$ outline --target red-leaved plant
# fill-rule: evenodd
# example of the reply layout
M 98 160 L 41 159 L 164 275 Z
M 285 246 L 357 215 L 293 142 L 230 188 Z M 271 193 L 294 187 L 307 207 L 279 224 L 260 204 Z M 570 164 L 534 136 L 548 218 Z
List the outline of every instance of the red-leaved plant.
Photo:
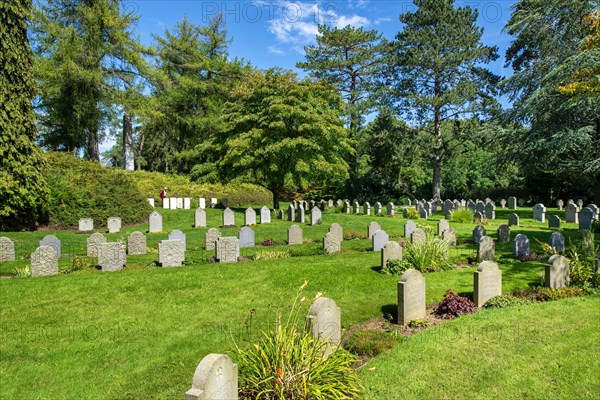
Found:
M 446 319 L 451 319 L 466 314 L 474 312 L 477 310 L 477 306 L 468 298 L 460 296 L 449 289 L 444 294 L 444 299 L 440 303 L 434 313 L 437 316 Z

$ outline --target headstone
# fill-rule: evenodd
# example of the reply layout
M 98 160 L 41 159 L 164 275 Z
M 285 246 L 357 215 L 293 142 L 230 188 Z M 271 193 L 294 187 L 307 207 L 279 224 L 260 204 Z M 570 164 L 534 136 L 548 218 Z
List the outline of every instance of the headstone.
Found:
M 473 242 L 478 245 L 482 237 L 487 235 L 487 233 L 484 227 L 480 225 L 477 225 L 473 230 Z
M 453 228 L 449 228 L 448 230 L 443 231 L 442 235 L 442 239 L 447 242 L 448 246 L 456 246 L 457 242 L 456 233 L 454 229 Z
M 287 216 L 288 221 L 293 222 L 295 221 L 296 217 L 296 209 L 293 204 L 288 205 Z
M 500 202 L 501 206 L 503 209 L 506 208 L 507 202 L 505 199 L 501 199 Z
M 343 208 L 342 212 L 348 214 L 346 213 L 350 213 L 350 203 L 348 202 L 344 202 L 343 207 Z
M 244 217 L 244 225 L 248 226 L 255 225 L 256 225 L 256 211 L 252 208 L 248 208 L 245 210 Z
M 478 247 L 477 262 L 489 261 L 494 261 L 495 257 L 495 244 L 492 238 L 488 236 L 483 236 L 480 240 Z
M 303 232 L 299 225 L 292 225 L 288 230 L 288 244 L 291 245 L 295 245 L 302 244 L 303 242 Z
M 170 208 L 170 202 L 169 198 L 166 198 L 166 197 L 162 199 L 162 203 L 163 209 L 167 209 Z
M 510 242 L 510 227 L 506 224 L 501 224 L 498 228 L 497 232 L 498 242 L 501 243 L 505 243 Z
M 421 229 L 415 229 L 412 234 L 411 237 L 411 243 L 418 245 L 425 244 L 427 240 L 425 231 Z
M 582 199 L 578 199 L 576 202 L 576 203 L 580 210 L 581 208 L 582 210 L 583 206 L 584 203 Z
M 130 255 L 139 255 L 147 253 L 147 240 L 145 235 L 139 231 L 135 231 L 129 235 L 128 240 L 127 253 Z
M 206 199 L 204 198 L 199 198 L 199 207 L 203 209 L 206 209 Z
M 476 207 L 476 203 L 471 200 L 468 200 L 467 204 L 466 202 L 466 207 L 473 212 L 475 212 L 477 211 Z
M 571 203 L 570 203 L 565 207 L 565 211 L 566 221 L 568 223 L 573 223 L 577 224 L 579 220 L 578 217 L 578 208 L 575 204 Z
M 216 198 L 211 198 L 210 202 L 210 206 L 211 208 L 215 208 L 216 207 L 218 203 L 218 199 Z
M 215 248 L 215 244 L 218 238 L 221 237 L 221 233 L 218 229 L 214 228 L 209 228 L 205 235 L 205 250 L 214 250 Z
M 329 199 L 331 200 L 328 200 L 327 205 L 328 203 L 328 207 L 334 207 L 334 203 L 333 199 Z
M 407 238 L 411 238 L 412 234 L 416 228 L 416 224 L 412 220 L 408 220 L 404 225 L 404 237 Z
M 305 223 L 305 209 L 303 205 L 299 205 L 296 215 L 296 222 L 303 223 Z
M 206 210 L 200 207 L 195 210 L 194 219 L 195 222 L 194 225 L 196 228 L 201 227 L 206 227 Z
M 398 242 L 392 241 L 388 241 L 384 247 L 381 251 L 381 267 L 386 269 L 387 265 L 387 261 L 392 260 L 402 260 L 403 251 L 402 246 Z
M 390 202 L 390 203 L 387 204 L 387 216 L 394 216 L 395 213 L 394 208 L 394 204 Z
M 600 211 L 599 207 L 592 203 L 592 204 L 587 205 L 586 207 L 591 209 L 592 210 L 594 215 L 593 218 L 594 219 L 598 220 L 600 215 L 599 216 Z
M 454 210 L 458 210 L 462 208 L 463 207 L 465 206 L 459 201 L 458 200 L 454 200 Z M 463 201 L 464 203 L 464 200 Z
M 528 257 L 530 254 L 530 241 L 528 237 L 523 234 L 517 234 L 513 242 L 513 255 L 519 258 L 524 257 Z
M 541 222 L 545 222 L 545 218 L 546 208 L 543 204 L 539 203 L 538 203 L 534 205 L 533 210 L 533 220 Z
M 7 237 L 0 237 L 0 262 L 11 261 L 15 261 L 15 250 L 13 241 Z
M 428 219 L 429 214 L 427 210 L 424 208 L 419 211 L 419 217 L 424 219 Z
M 234 211 L 228 207 L 223 210 L 222 215 L 222 226 L 225 227 L 231 226 L 235 226 L 235 222 Z
M 386 232 L 382 230 L 377 230 L 373 235 L 371 239 L 372 241 L 372 251 L 376 252 L 381 250 L 389 240 L 389 236 Z
M 548 244 L 558 252 L 563 253 L 565 249 L 565 239 L 563 235 L 559 232 L 554 232 L 550 235 L 549 239 Z
M 308 332 L 310 332 L 313 338 L 325 341 L 329 344 L 324 350 L 324 355 L 328 355 L 337 349 L 340 343 L 342 330 L 341 319 L 341 310 L 332 299 L 324 297 L 320 297 L 313 302 L 306 319 L 306 327 Z
M 41 245 L 31 255 L 31 276 L 35 277 L 38 276 L 43 276 L 58 275 L 58 257 L 56 251 L 51 246 Z
M 568 259 L 560 255 L 552 255 L 548 260 L 548 262 L 545 267 L 544 284 L 545 287 L 554 288 L 561 288 L 569 286 L 570 278 L 570 267 Z
M 84 232 L 86 232 L 93 231 L 94 227 L 93 219 L 89 218 L 83 218 L 79 220 L 79 231 Z
M 170 203 L 170 207 L 168 207 L 172 210 L 176 210 L 177 208 L 177 198 L 172 197 L 170 198 L 169 199 Z
M 353 204 L 353 214 L 360 214 L 360 205 L 356 200 Z
M 187 197 L 185 198 L 183 198 L 183 208 L 186 209 L 190 209 L 191 207 L 191 198 Z
M 479 211 L 476 211 L 474 212 L 473 223 L 478 224 L 483 222 L 484 218 L 483 214 Z
M 330 254 L 337 253 L 341 251 L 341 241 L 340 239 L 336 234 L 332 232 L 328 232 L 325 236 L 323 240 L 323 248 L 325 252 L 325 253 Z
M 477 269 L 474 273 L 474 284 L 473 295 L 474 301 L 477 307 L 481 307 L 491 298 L 502 295 L 502 271 L 499 269 L 497 264 L 491 261 L 484 261 L 479 264 Z
M 99 245 L 107 242 L 106 238 L 100 233 L 94 233 L 88 237 L 87 240 L 87 256 L 90 257 L 98 257 L 98 247 Z
M 156 211 L 154 211 L 150 214 L 149 219 L 149 233 L 154 233 L 163 231 L 162 230 L 162 216 Z
M 341 225 L 336 223 L 334 223 L 329 227 L 328 232 L 332 233 L 338 237 L 340 241 L 340 243 L 343 239 L 343 229 Z
M 104 272 L 108 272 L 122 270 L 126 262 L 126 253 L 125 244 L 118 242 L 109 242 L 107 243 L 100 243 L 98 246 L 98 264 Z
M 512 210 L 516 210 L 517 208 L 517 201 L 516 197 L 512 197 L 512 196 L 508 198 L 508 209 Z
M 277 218 L 281 220 L 284 220 L 285 218 L 285 214 L 284 210 L 280 209 L 279 209 L 277 213 Z
M 338 207 L 342 207 L 344 202 L 340 199 L 337 199 L 336 202 L 336 206 Z
M 476 204 L 476 212 L 478 212 L 483 216 L 485 217 L 485 203 L 478 201 Z
M 109 217 L 107 221 L 107 226 L 109 233 L 116 233 L 120 232 L 121 226 L 121 218 L 117 217 Z
M 515 213 L 511 213 L 513 214 L 509 214 L 508 219 L 508 225 L 511 226 L 519 226 L 519 216 Z
M 381 226 L 377 222 L 373 221 L 368 225 L 368 239 L 372 239 L 372 237 L 376 231 L 381 230 Z
M 564 201 L 562 199 L 558 199 L 560 200 L 557 200 L 557 206 L 559 210 L 563 210 L 564 205 Z
M 444 215 L 444 219 L 448 220 L 448 221 L 452 220 L 453 216 L 453 211 L 447 211 Z
M 177 204 L 176 202 L 177 208 L 178 209 L 183 209 L 184 205 L 183 198 L 177 198 Z
M 380 215 L 382 211 L 382 204 L 380 202 L 376 202 L 374 208 L 374 214 L 376 215 Z
M 447 220 L 443 219 L 438 222 L 438 235 L 441 236 L 444 231 L 449 229 L 450 227 L 449 223 Z
M 309 204 L 309 208 L 311 209 L 316 206 L 316 204 L 315 200 L 310 200 Z
M 327 202 L 325 200 L 321 200 L 319 203 L 319 207 L 322 212 L 326 211 L 327 207 Z
M 267 206 L 263 206 L 260 210 L 260 223 L 263 224 L 271 223 L 271 211 Z
M 197 367 L 194 374 L 191 388 L 185 394 L 184 400 L 238 400 L 238 366 L 232 362 L 230 358 L 226 355 L 213 353 L 205 356 Z
M 240 244 L 238 238 L 234 237 L 219 237 L 216 242 L 216 257 L 219 263 L 228 263 L 237 262 L 240 255 Z
M 425 284 L 425 280 L 420 272 L 414 269 L 410 269 L 404 272 L 398 285 L 398 323 L 404 325 L 415 319 L 420 319 L 425 317 L 426 307 Z
M 442 212 L 445 213 L 449 211 L 453 211 L 454 209 L 454 203 L 449 199 L 448 199 L 444 201 L 442 209 Z
M 156 207 L 155 206 L 155 199 L 153 198 L 147 198 L 147 201 L 152 208 Z
M 371 214 L 371 206 L 369 202 L 365 202 L 363 206 L 363 208 L 364 214 L 370 216 Z
M 245 248 L 254 247 L 255 245 L 255 233 L 252 228 L 248 227 L 250 226 L 246 226 L 242 228 L 241 229 L 238 234 L 239 242 L 239 247 L 241 248 Z
M 322 222 L 322 215 L 321 210 L 320 208 L 315 206 L 311 210 L 311 225 L 316 225 Z
M 61 242 L 56 236 L 52 235 L 47 235 L 39 242 L 39 246 L 48 246 L 54 249 L 57 254 L 57 258 L 61 258 L 62 257 L 61 246 Z
M 181 240 L 184 246 L 184 251 L 188 250 L 187 249 L 186 242 L 186 235 L 180 230 L 173 230 L 168 236 L 168 240 Z
M 525 200 L 521 198 L 520 200 L 519 198 L 517 202 L 519 206 L 523 207 L 525 203 Z
M 180 240 L 162 240 L 159 244 L 159 263 L 161 263 L 162 267 L 177 267 L 182 265 L 185 259 L 185 251 L 183 242 Z
M 548 224 L 549 228 L 560 228 L 561 226 L 561 221 L 559 216 L 555 215 L 550 215 L 548 218 Z
M 495 212 L 496 208 L 494 204 L 490 202 L 485 205 L 485 218 L 488 220 L 495 220 Z
M 584 230 L 590 229 L 592 221 L 594 218 L 594 214 L 592 209 L 588 207 L 584 207 L 579 214 L 579 229 L 582 230 L 586 229 Z

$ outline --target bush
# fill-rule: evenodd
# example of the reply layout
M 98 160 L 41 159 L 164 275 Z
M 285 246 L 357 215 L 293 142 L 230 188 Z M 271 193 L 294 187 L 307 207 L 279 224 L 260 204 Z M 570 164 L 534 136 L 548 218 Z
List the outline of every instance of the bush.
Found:
M 349 240 L 366 239 L 368 238 L 368 234 L 366 232 L 362 231 L 351 230 L 348 230 L 344 231 L 344 240 Z
M 269 251 L 259 251 L 255 254 L 254 259 L 255 260 L 267 260 L 285 258 L 290 258 L 292 254 L 288 251 L 282 250 L 284 251 L 271 250 L 267 250 Z
M 401 276 L 404 272 L 413 267 L 407 261 L 403 260 L 393 259 L 395 260 L 388 260 L 386 266 L 380 270 L 381 273 L 389 275 L 396 275 Z
M 268 239 L 265 239 L 260 242 L 260 246 L 273 246 L 277 245 L 277 243 L 274 239 L 270 238 L 266 238 Z
M 94 267 L 94 263 L 91 257 L 83 256 L 74 256 L 72 260 L 71 266 L 65 269 L 61 270 L 61 273 L 68 273 Z
M 600 287 L 600 274 L 597 273 L 596 262 L 597 253 L 599 249 L 594 244 L 593 233 L 586 231 L 581 231 L 586 233 L 582 241 L 574 245 L 571 242 L 565 254 L 568 259 L 570 264 L 570 285 L 581 286 Z
M 31 269 L 30 265 L 26 265 L 22 267 L 15 267 L 14 269 L 15 277 L 20 278 L 24 278 L 31 277 Z
M 540 302 L 559 300 L 562 299 L 581 296 L 585 294 L 585 290 L 581 288 L 568 287 L 562 288 L 557 288 L 537 287 L 522 291 L 517 294 L 520 297 L 528 299 L 533 301 Z
M 397 342 L 395 338 L 390 334 L 384 331 L 376 330 L 356 330 L 347 338 L 345 345 L 346 349 L 352 353 L 362 357 L 374 357 L 386 350 L 391 349 Z
M 590 228 L 590 232 L 595 233 L 600 233 L 600 219 L 596 220 L 593 220 L 591 225 Z
M 531 304 L 529 300 L 513 296 L 507 295 L 501 296 L 496 296 L 490 299 L 485 303 L 483 307 L 487 309 L 493 309 L 524 305 Z
M 444 295 L 444 299 L 440 303 L 434 312 L 438 317 L 446 319 L 451 319 L 459 316 L 477 311 L 477 306 L 470 299 L 460 296 L 451 290 L 447 290 Z
M 472 223 L 474 217 L 474 213 L 469 209 L 462 209 L 460 210 L 455 210 L 452 214 L 452 221 L 460 223 Z
M 420 217 L 418 210 L 414 209 L 407 209 L 406 212 L 406 218 L 413 220 L 419 219 Z
M 426 243 L 420 244 L 406 243 L 403 249 L 403 261 L 411 268 L 417 269 L 422 272 L 431 272 L 447 270 L 452 268 L 453 266 L 448 260 L 448 245 L 446 241 L 439 239 L 434 239 L 428 238 Z

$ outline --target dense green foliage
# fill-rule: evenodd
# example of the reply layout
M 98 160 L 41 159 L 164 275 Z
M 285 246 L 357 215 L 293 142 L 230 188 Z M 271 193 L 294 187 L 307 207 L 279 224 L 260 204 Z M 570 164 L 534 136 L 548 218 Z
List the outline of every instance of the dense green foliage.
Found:
M 35 93 L 32 71 L 33 58 L 26 31 L 26 19 L 30 16 L 31 0 L 18 0 L 0 3 L 0 62 L 3 70 L 0 76 L 0 97 L 2 101 L 0 114 L 0 230 L 15 230 L 34 227 L 45 220 L 45 207 L 48 191 L 45 180 L 40 177 L 39 169 L 43 166 L 44 158 L 42 152 L 35 144 L 35 118 L 31 103 Z
M 530 304 L 529 300 L 514 296 L 510 295 L 504 295 L 500 296 L 496 296 L 490 299 L 485 303 L 483 307 L 487 309 L 502 308 L 508 307 L 519 306 L 523 305 Z

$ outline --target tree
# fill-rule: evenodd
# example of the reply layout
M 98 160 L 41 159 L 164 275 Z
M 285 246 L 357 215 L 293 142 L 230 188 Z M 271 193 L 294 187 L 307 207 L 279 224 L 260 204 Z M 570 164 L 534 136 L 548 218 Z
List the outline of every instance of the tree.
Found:
M 41 132 L 41 142 L 46 148 L 76 152 L 83 148 L 88 159 L 99 161 L 100 157 L 98 148 L 104 129 L 116 113 L 116 105 L 121 104 L 124 91 L 135 83 L 136 79 L 145 73 L 147 68 L 143 56 L 145 50 L 132 35 L 131 27 L 137 20 L 136 16 L 120 9 L 121 0 L 48 0 L 40 3 L 35 13 L 32 30 L 36 45 L 36 74 L 41 90 L 39 98 L 38 110 Z
M 403 31 L 398 34 L 393 45 L 392 61 L 396 105 L 401 113 L 421 123 L 433 136 L 433 161 L 432 197 L 440 200 L 441 188 L 441 168 L 445 150 L 441 129 L 443 121 L 459 118 L 464 115 L 483 114 L 491 111 L 496 104 L 494 86 L 498 78 L 482 66 L 498 58 L 496 48 L 485 46 L 480 42 L 484 30 L 476 26 L 477 11 L 467 7 L 453 8 L 454 0 L 414 0 L 417 11 L 404 13 L 400 17 L 401 22 L 405 24 Z M 430 123 L 431 130 L 425 126 Z
M 348 175 L 348 166 L 344 157 L 352 151 L 347 131 L 343 126 L 341 97 L 333 87 L 323 82 L 299 81 L 294 73 L 271 69 L 263 73 L 256 71 L 248 74 L 232 91 L 225 107 L 223 119 L 227 127 L 226 132 L 214 138 L 223 142 L 214 146 L 221 149 L 221 156 L 216 166 L 228 180 L 251 182 L 267 188 L 273 192 L 273 206 L 279 209 L 279 200 L 285 190 L 306 189 L 313 185 L 323 185 L 342 182 Z
M 3 72 L 0 76 L 0 98 L 2 98 L 2 108 L 0 112 L 0 179 L 0 232 L 12 229 L 33 228 L 45 218 L 47 198 L 49 192 L 45 180 L 40 172 L 44 160 L 43 153 L 35 144 L 36 131 L 34 114 L 31 101 L 35 93 L 35 86 L 32 73 L 33 57 L 27 36 L 26 19 L 29 18 L 32 4 L 30 0 L 17 0 L 0 3 L 0 43 L 0 62 L 3 66 Z
M 593 19 L 588 18 L 594 9 L 594 1 L 574 0 L 553 0 L 549 1 L 523 0 L 515 4 L 513 13 L 504 30 L 515 37 L 506 54 L 507 63 L 513 68 L 514 74 L 502 82 L 503 89 L 514 103 L 507 116 L 524 126 L 519 135 L 505 138 L 505 144 L 514 158 L 520 162 L 523 170 L 528 172 L 527 179 L 539 181 L 539 177 L 547 177 L 546 182 L 540 189 L 545 197 L 550 198 L 556 195 L 586 195 L 586 188 L 595 188 L 596 203 L 600 201 L 600 141 L 600 96 L 559 90 L 573 82 L 573 75 L 582 68 L 597 66 L 599 58 L 597 47 L 590 50 L 585 50 L 585 38 L 593 24 Z M 562 193 L 560 188 L 568 186 L 569 182 L 578 182 L 580 193 Z M 556 176 L 560 176 L 564 185 L 556 181 Z M 550 186 L 551 178 L 556 184 Z

